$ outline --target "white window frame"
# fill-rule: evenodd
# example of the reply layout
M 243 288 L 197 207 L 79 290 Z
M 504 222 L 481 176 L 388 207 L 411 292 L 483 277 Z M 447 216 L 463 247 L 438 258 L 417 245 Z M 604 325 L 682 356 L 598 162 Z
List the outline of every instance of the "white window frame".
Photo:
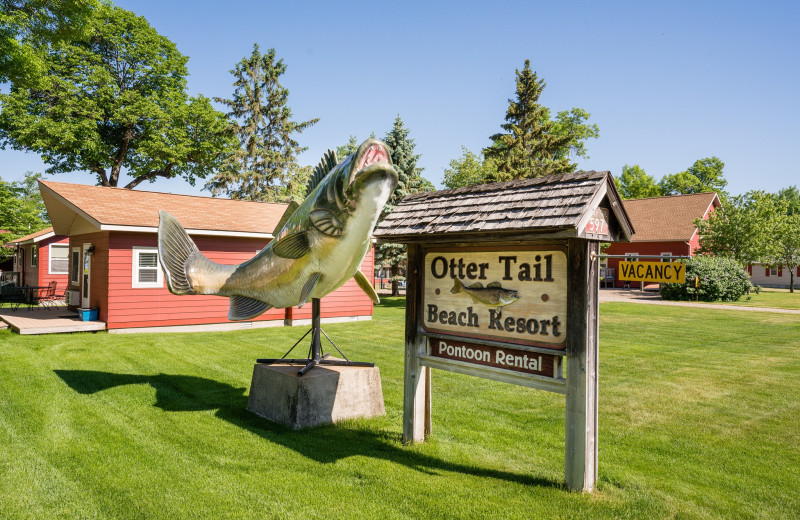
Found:
M 163 287 L 163 275 L 158 258 L 158 248 L 154 247 L 134 246 L 132 249 L 132 288 L 158 288 Z M 139 282 L 139 273 L 140 269 L 139 264 L 139 257 L 140 253 L 156 253 L 156 268 L 157 278 L 156 282 Z M 153 269 L 149 267 L 146 269 Z
M 770 276 L 778 276 L 778 271 L 779 267 L 777 266 L 770 266 L 769 268 Z
M 49 274 L 69 274 L 69 270 L 70 250 L 68 244 L 49 244 L 48 265 L 48 270 Z M 52 261 L 54 257 L 53 253 L 54 249 L 58 249 L 63 248 L 67 250 L 67 254 L 66 258 L 67 262 L 67 266 L 65 271 L 53 271 Z
M 673 254 L 670 252 L 663 252 L 659 255 L 661 256 L 661 261 L 664 262 L 671 262 Z
M 38 245 L 36 244 L 32 244 L 30 254 L 30 267 L 38 267 L 39 253 Z
M 637 252 L 632 252 L 628 253 L 625 253 L 625 261 L 638 261 L 639 253 Z
M 81 263 L 81 247 L 72 247 L 70 251 L 70 264 L 69 266 L 70 270 L 69 275 L 71 283 L 76 285 L 80 283 Z M 75 274 L 74 278 L 72 275 Z

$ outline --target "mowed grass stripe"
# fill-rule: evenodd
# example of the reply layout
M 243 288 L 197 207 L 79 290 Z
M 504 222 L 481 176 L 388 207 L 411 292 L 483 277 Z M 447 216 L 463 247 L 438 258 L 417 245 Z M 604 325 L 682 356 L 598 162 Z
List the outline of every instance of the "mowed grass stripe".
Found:
M 401 446 L 404 315 L 402 299 L 387 299 L 370 322 L 330 325 L 323 327 L 351 359 L 375 361 L 380 366 L 387 416 L 296 432 L 263 421 L 244 410 L 254 359 L 282 355 L 306 330 L 283 328 L 197 334 L 20 336 L 0 330 L 0 518 L 360 518 L 770 518 L 799 516 L 800 453 L 797 423 L 800 399 L 800 318 L 790 315 L 609 303 L 601 306 L 599 491 L 592 495 L 573 494 L 562 488 L 564 453 L 564 396 L 438 371 L 433 374 L 433 437 L 426 445 Z

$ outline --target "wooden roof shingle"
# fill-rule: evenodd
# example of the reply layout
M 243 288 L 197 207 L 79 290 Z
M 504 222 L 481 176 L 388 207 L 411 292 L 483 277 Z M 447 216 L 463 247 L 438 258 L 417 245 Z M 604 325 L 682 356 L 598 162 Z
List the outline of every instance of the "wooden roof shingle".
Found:
M 574 230 L 576 236 L 580 234 L 579 225 L 586 217 L 588 210 L 594 211 L 602 197 L 608 197 L 617 219 L 623 221 L 623 234 L 627 239 L 632 231 L 609 172 L 588 171 L 473 186 L 416 194 L 406 197 L 376 228 L 374 235 L 385 242 L 417 239 L 422 235 L 500 233 L 511 233 L 563 229 Z

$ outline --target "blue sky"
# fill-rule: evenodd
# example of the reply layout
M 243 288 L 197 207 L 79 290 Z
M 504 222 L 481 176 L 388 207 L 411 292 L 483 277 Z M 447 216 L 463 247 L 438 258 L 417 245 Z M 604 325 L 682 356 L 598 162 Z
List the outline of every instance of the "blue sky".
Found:
M 117 0 L 116 4 L 143 16 L 188 57 L 190 93 L 224 97 L 232 96 L 231 68 L 258 43 L 263 50 L 273 47 L 289 68 L 282 81 L 290 91 L 289 103 L 296 121 L 319 117 L 322 121 L 297 137 L 308 150 L 300 158 L 301 164 L 316 164 L 325 150 L 345 143 L 351 134 L 365 140 L 372 131 L 383 137 L 399 114 L 415 139 L 424 175 L 439 187 L 448 161 L 460 156 L 463 145 L 477 153 L 501 127 L 508 101 L 514 94 L 514 72 L 527 58 L 547 85 L 540 101 L 554 111 L 582 107 L 600 127 L 600 138 L 587 143 L 590 158 L 578 161 L 581 169 L 609 170 L 617 176 L 624 164 L 638 164 L 656 178 L 687 169 L 696 159 L 716 155 L 724 161 L 729 192 L 742 193 L 755 188 L 771 191 L 800 183 L 796 154 L 799 138 L 800 2 L 471 2 L 349 2 L 195 1 L 191 3 L 142 0 Z M 21 178 L 25 171 L 45 170 L 37 155 L 0 150 L 0 176 L 7 181 Z M 208 194 L 179 181 L 160 180 L 139 189 L 180 193 Z M 54 180 L 92 184 L 95 178 L 86 172 L 55 176 Z

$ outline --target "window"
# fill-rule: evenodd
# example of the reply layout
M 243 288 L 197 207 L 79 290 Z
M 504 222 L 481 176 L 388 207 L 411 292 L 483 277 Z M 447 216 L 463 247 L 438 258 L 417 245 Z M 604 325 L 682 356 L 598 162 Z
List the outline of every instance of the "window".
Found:
M 133 247 L 133 273 L 132 288 L 157 288 L 163 286 L 163 276 L 158 261 L 158 250 L 154 247 Z
M 73 247 L 72 251 L 70 281 L 74 284 L 79 284 L 80 264 L 80 247 Z
M 634 262 L 634 261 L 638 261 L 638 252 L 633 252 L 629 253 L 625 253 L 625 261 Z
M 69 254 L 69 246 L 64 244 L 51 244 L 49 250 L 49 274 L 68 274 Z
M 31 251 L 30 266 L 33 267 L 38 267 L 38 245 L 35 244 L 31 246 Z
M 670 252 L 662 252 L 661 255 L 661 261 L 664 262 L 669 262 L 671 261 L 672 253 Z
M 769 276 L 778 276 L 778 268 L 776 267 L 770 266 L 769 269 Z

